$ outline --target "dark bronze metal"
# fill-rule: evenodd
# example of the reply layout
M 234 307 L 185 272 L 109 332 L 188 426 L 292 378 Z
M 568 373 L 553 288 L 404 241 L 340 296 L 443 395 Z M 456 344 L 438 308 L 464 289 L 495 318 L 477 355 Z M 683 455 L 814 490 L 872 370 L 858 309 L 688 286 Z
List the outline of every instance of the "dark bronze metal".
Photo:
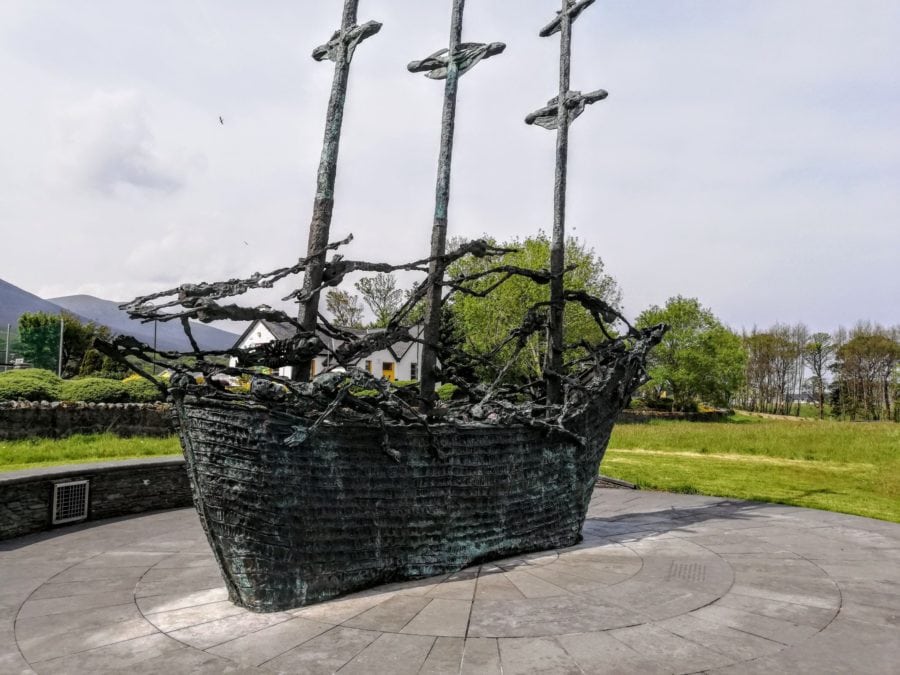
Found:
M 556 168 L 554 198 L 554 220 L 550 256 L 550 268 L 551 272 L 548 341 L 544 370 L 548 405 L 561 405 L 564 399 L 563 386 L 564 339 L 563 332 L 565 307 L 564 286 L 566 201 L 569 127 L 572 121 L 582 113 L 586 105 L 606 98 L 607 92 L 600 90 L 584 95 L 579 92 L 570 91 L 572 24 L 595 0 L 562 0 L 562 8 L 555 19 L 540 32 L 541 37 L 548 37 L 559 32 L 561 37 L 560 50 L 559 93 L 547 106 L 527 116 L 526 123 L 557 130 Z
M 325 250 L 329 240 L 334 204 L 334 191 L 344 110 L 346 101 L 350 68 L 355 49 L 364 40 L 379 32 L 382 24 L 372 21 L 361 26 L 357 26 L 358 0 L 345 0 L 341 27 L 326 44 L 313 50 L 313 58 L 318 61 L 330 60 L 335 62 L 335 73 L 327 112 L 325 133 L 317 180 L 317 188 L 308 239 L 307 254 L 311 259 L 304 278 L 304 300 L 299 315 L 299 321 L 305 331 L 314 332 L 316 327 L 319 303 L 319 290 L 326 261 Z M 295 379 L 308 380 L 310 372 L 310 361 L 295 365 Z
M 571 22 L 592 0 L 564 3 L 558 22 L 562 40 L 560 95 L 528 121 L 558 131 L 556 214 L 552 269 L 530 270 L 503 264 L 479 265 L 479 272 L 444 279 L 447 265 L 466 256 L 493 258 L 510 252 L 479 240 L 445 253 L 456 95 L 459 77 L 480 61 L 503 51 L 503 45 L 461 43 L 463 0 L 454 1 L 450 46 L 409 67 L 446 82 L 431 256 L 400 265 L 348 260 L 334 251 L 351 240 L 328 244 L 340 131 L 350 60 L 358 43 L 378 31 L 378 24 L 355 25 L 358 0 L 347 0 L 341 30 L 313 56 L 336 62 L 308 254 L 293 266 L 218 283 L 187 284 L 122 305 L 132 317 L 147 321 L 179 321 L 190 336 L 190 319 L 206 322 L 223 319 L 274 321 L 282 339 L 252 348 L 204 352 L 193 339 L 189 354 L 161 352 L 124 335 L 96 346 L 170 394 L 199 516 L 233 601 L 255 611 L 287 610 L 385 582 L 453 572 L 474 562 L 577 543 L 614 420 L 646 377 L 644 366 L 649 352 L 664 336 L 665 326 L 636 330 L 611 305 L 583 291 L 563 291 L 566 145 L 569 123 L 606 92 L 583 94 L 568 89 Z M 523 308 L 523 323 L 484 352 L 474 352 L 440 337 L 440 302 L 458 293 L 482 298 L 514 276 L 554 288 L 550 301 Z M 415 289 L 384 330 L 360 334 L 333 325 L 317 313 L 318 295 L 356 271 L 427 271 L 429 280 Z M 580 343 L 579 357 L 564 363 L 560 333 L 546 376 L 562 394 L 559 401 L 548 399 L 539 380 L 523 381 L 506 377 L 513 358 L 550 323 L 559 331 L 565 301 L 584 306 L 606 338 L 595 344 Z M 392 385 L 361 368 L 362 359 L 404 343 L 420 343 L 431 356 L 430 387 L 423 397 L 415 388 Z M 304 307 L 299 319 L 266 306 L 244 307 L 222 301 L 303 273 L 305 285 L 287 297 Z M 268 369 L 307 362 L 324 352 L 335 367 L 304 383 L 277 376 Z M 435 359 L 441 359 L 441 379 L 458 387 L 452 399 L 432 407 Z M 430 299 L 428 331 L 422 341 L 409 326 L 412 309 L 425 298 Z M 167 385 L 138 364 L 164 366 L 174 373 Z M 605 326 L 619 320 L 626 327 L 611 337 Z
M 446 245 L 452 157 L 459 78 L 480 61 L 503 52 L 506 45 L 498 42 L 488 44 L 462 43 L 462 35 L 465 0 L 453 0 L 449 48 L 436 52 L 423 60 L 411 62 L 407 68 L 412 73 L 425 72 L 430 79 L 445 79 L 445 91 L 443 108 L 434 218 L 431 243 L 431 263 L 427 284 L 426 308 L 420 382 L 421 405 L 424 411 L 430 410 L 433 404 L 437 376 L 436 372 L 437 358 L 436 352 L 441 332 L 441 309 L 445 269 L 441 262 L 446 250 Z

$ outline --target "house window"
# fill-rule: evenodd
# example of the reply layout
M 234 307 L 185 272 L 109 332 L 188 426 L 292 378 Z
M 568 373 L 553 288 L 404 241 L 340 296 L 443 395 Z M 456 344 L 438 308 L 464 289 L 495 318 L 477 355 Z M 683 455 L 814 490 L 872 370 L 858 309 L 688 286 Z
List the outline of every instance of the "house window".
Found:
M 365 363 L 365 371 L 371 374 L 373 371 L 373 362 L 370 360 L 366 360 Z
M 418 363 L 411 363 L 410 368 L 410 380 L 418 380 L 419 375 L 418 374 Z
M 395 364 L 392 362 L 382 362 L 382 378 L 394 382 L 396 378 L 395 375 Z

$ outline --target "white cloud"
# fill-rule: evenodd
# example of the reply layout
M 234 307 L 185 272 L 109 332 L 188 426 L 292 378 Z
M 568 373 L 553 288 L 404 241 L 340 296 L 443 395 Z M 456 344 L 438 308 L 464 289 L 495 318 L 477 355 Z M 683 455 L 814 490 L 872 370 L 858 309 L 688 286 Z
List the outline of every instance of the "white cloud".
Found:
M 695 295 L 735 326 L 803 319 L 821 329 L 863 317 L 895 324 L 900 288 L 896 267 L 900 233 L 900 2 L 889 0 L 821 3 L 814 0 L 756 0 L 742 4 L 717 0 L 611 0 L 596 4 L 576 25 L 573 87 L 583 90 L 605 87 L 612 95 L 580 118 L 573 129 L 569 202 L 569 229 L 595 248 L 624 289 L 626 309 L 633 314 L 676 294 Z M 241 276 L 291 263 L 303 253 L 332 68 L 309 59 L 311 49 L 329 37 L 338 20 L 337 4 L 270 0 L 264 10 L 251 3 L 98 0 L 92 3 L 0 3 L 0 90 L 8 94 L 0 111 L 0 226 L 4 245 L 25 254 L 3 258 L 0 276 L 32 290 L 90 287 L 95 294 L 121 298 L 184 281 Z M 405 71 L 406 62 L 429 54 L 446 41 L 450 1 L 364 0 L 359 18 L 383 20 L 383 32 L 360 47 L 354 61 L 342 143 L 333 238 L 356 234 L 347 256 L 398 261 L 419 257 L 427 248 L 432 214 L 442 86 Z M 552 220 L 553 134 L 524 125 L 523 118 L 555 93 L 557 40 L 535 35 L 553 13 L 546 0 L 486 1 L 467 6 L 466 39 L 508 42 L 508 50 L 464 76 L 460 92 L 450 225 L 452 235 L 514 237 L 550 228 Z
M 75 183 L 109 195 L 132 191 L 168 194 L 184 188 L 188 169 L 186 161 L 171 150 L 161 147 L 152 130 L 149 115 L 149 107 L 144 97 L 134 90 L 97 91 L 88 98 L 71 106 L 60 115 L 59 156 L 62 172 Z

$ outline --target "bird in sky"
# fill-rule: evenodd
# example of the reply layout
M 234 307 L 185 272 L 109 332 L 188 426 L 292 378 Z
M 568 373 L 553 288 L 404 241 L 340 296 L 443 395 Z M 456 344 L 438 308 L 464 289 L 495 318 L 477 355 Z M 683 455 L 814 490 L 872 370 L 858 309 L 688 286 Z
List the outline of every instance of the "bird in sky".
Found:
M 222 116 L 219 116 L 219 120 L 221 125 L 224 125 L 224 121 Z

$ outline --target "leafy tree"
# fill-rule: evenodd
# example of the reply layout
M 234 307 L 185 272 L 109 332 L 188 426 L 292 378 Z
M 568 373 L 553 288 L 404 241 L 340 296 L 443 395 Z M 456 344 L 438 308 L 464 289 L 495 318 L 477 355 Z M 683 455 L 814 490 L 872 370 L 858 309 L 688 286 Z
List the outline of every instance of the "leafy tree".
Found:
M 637 319 L 637 325 L 644 328 L 664 322 L 671 327 L 662 342 L 650 355 L 648 371 L 651 378 L 650 386 L 657 390 L 671 392 L 676 408 L 687 411 L 700 402 L 726 407 L 743 381 L 746 356 L 740 337 L 723 325 L 708 308 L 704 308 L 697 299 L 678 296 L 669 299 L 663 308 L 654 306 L 643 312 Z
M 57 371 L 58 363 L 60 321 L 57 316 L 44 313 L 26 313 L 19 317 L 19 335 L 16 347 L 26 361 L 35 368 Z
M 358 328 L 362 327 L 363 308 L 360 304 L 359 297 L 343 290 L 333 289 L 328 292 L 326 296 L 326 306 L 328 310 L 332 315 L 335 324 L 342 327 Z
M 121 379 L 127 376 L 131 371 L 119 362 L 105 355 L 93 348 L 89 348 L 85 353 L 77 373 L 79 377 L 95 376 L 110 379 Z M 91 342 L 96 338 L 101 339 L 108 342 L 112 340 L 112 334 L 108 327 L 102 325 L 88 324 L 93 327 L 93 333 L 91 337 Z
M 354 285 L 362 295 L 363 299 L 375 316 L 372 326 L 378 328 L 382 328 L 387 326 L 392 316 L 399 310 L 405 294 L 402 289 L 397 288 L 396 278 L 390 273 L 380 273 L 372 277 L 364 277 Z
M 894 415 L 893 403 L 897 395 L 897 371 L 900 364 L 900 341 L 889 331 L 879 326 L 860 324 L 851 334 L 850 339 L 837 348 L 833 368 L 835 375 L 834 398 L 839 404 L 837 412 L 855 419 L 892 419 Z
M 83 325 L 74 315 L 63 311 L 62 318 L 63 337 L 62 352 L 62 376 L 67 377 L 97 373 L 120 378 L 124 369 L 91 348 L 94 337 L 109 339 L 110 335 L 109 329 L 104 326 L 98 326 L 92 322 Z M 60 315 L 41 312 L 23 314 L 19 320 L 19 338 L 17 348 L 25 359 L 34 367 L 56 371 L 59 361 Z
M 459 338 L 469 351 L 480 354 L 488 353 L 513 330 L 520 327 L 528 310 L 538 304 L 549 302 L 549 285 L 540 285 L 527 278 L 512 277 L 483 298 L 460 294 L 455 295 L 448 307 Z M 574 237 L 566 241 L 566 262 L 577 267 L 565 275 L 565 288 L 573 290 L 583 290 L 602 298 L 611 306 L 618 307 L 621 301 L 621 293 L 615 280 L 604 272 L 603 262 L 594 252 Z M 515 250 L 499 259 L 464 258 L 451 265 L 447 273 L 452 277 L 475 274 L 501 264 L 534 270 L 549 269 L 550 240 L 543 232 L 537 236 L 504 242 L 501 247 Z M 514 379 L 529 380 L 541 375 L 547 335 L 542 332 L 530 337 L 525 349 L 520 353 L 508 374 Z M 600 331 L 590 314 L 581 307 L 571 304 L 566 307 L 564 325 L 567 343 L 576 344 L 581 341 L 596 342 L 602 337 Z M 497 275 L 468 284 L 476 291 L 484 291 L 498 280 Z M 498 369 L 511 357 L 513 350 L 512 345 L 497 356 Z M 496 372 L 483 372 L 481 377 L 492 378 Z M 572 357 L 578 350 L 571 349 L 566 356 Z M 451 247 L 462 242 L 451 242 Z
M 426 307 L 426 300 L 423 298 L 416 303 L 411 309 L 409 313 L 404 320 L 404 324 L 408 325 L 413 324 L 423 323 L 425 319 Z M 414 282 L 411 288 L 404 292 L 403 303 L 407 303 L 415 294 L 420 286 L 419 282 Z
M 805 346 L 803 357 L 804 361 L 810 368 L 813 374 L 812 378 L 814 387 L 817 394 L 820 419 L 824 419 L 825 385 L 824 374 L 829 367 L 835 350 L 831 336 L 827 333 L 820 332 L 812 335 Z

